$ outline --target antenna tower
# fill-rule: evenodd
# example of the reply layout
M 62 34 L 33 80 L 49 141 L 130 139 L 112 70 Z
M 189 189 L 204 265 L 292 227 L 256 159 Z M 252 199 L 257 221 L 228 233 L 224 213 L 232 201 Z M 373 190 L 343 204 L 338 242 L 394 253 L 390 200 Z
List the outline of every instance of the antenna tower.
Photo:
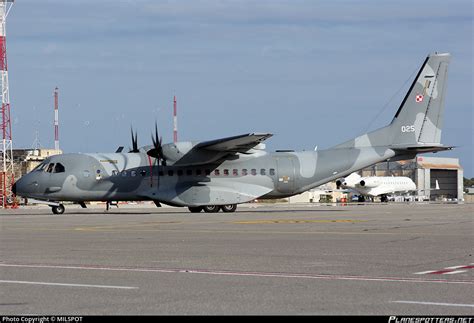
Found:
M 13 0 L 0 0 L 0 63 L 1 85 L 1 108 L 2 128 L 3 142 L 2 140 L 1 166 L 2 168 L 0 176 L 1 204 L 2 208 L 17 207 L 16 202 L 12 187 L 15 180 L 13 157 L 13 151 L 10 107 L 7 63 L 6 40 L 6 19 L 13 4 Z
M 176 96 L 174 96 L 173 105 L 173 141 L 175 144 L 178 140 L 177 123 L 177 103 Z
M 54 91 L 54 124 L 55 144 L 55 149 L 57 152 L 60 148 L 59 147 L 59 126 L 58 107 L 58 87 L 56 87 Z

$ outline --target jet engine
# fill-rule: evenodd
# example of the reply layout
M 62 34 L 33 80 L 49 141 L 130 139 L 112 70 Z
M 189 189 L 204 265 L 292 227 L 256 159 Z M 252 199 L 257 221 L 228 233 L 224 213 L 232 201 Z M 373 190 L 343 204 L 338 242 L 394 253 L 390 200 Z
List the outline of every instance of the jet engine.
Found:
M 357 174 L 355 173 L 353 173 L 348 176 L 344 178 L 341 178 L 336 181 L 336 185 L 337 189 L 344 188 L 353 187 L 359 183 L 361 177 Z
M 376 180 L 378 179 L 372 178 L 363 178 L 359 183 L 360 186 L 362 187 L 366 187 L 370 188 L 377 187 L 380 183 Z
M 342 178 L 336 181 L 336 185 L 337 189 L 341 189 L 339 188 L 346 186 L 347 184 L 344 178 Z

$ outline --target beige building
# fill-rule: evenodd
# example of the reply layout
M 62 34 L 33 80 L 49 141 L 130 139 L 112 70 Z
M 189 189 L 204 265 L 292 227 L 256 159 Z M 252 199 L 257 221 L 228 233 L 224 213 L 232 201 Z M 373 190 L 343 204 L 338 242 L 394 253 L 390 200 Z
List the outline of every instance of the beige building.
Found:
M 62 150 L 48 149 L 13 149 L 13 155 L 15 171 L 15 178 L 19 178 L 32 170 L 43 161 L 50 156 L 55 155 L 62 154 Z

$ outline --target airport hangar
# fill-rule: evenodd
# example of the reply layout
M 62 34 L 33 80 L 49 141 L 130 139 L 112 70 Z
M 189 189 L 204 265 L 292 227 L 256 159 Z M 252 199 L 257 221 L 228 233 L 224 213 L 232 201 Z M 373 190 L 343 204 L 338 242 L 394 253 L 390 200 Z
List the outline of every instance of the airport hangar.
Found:
M 463 169 L 459 162 L 459 158 L 433 157 L 419 156 L 410 160 L 380 163 L 366 168 L 356 173 L 363 177 L 374 176 L 405 176 L 411 178 L 415 183 L 418 191 L 408 194 L 419 200 L 442 201 L 464 201 L 463 182 Z M 336 191 L 336 185 L 334 181 L 318 188 L 290 198 L 290 203 L 307 202 L 339 202 L 344 198 L 344 194 Z M 436 180 L 439 185 L 440 190 L 433 190 L 436 186 Z
M 357 172 L 363 177 L 370 176 L 403 176 L 410 177 L 415 183 L 417 187 L 417 192 L 410 195 L 419 197 L 424 200 L 439 201 L 463 201 L 463 169 L 460 164 L 458 158 L 434 157 L 419 156 L 411 160 L 391 162 L 385 162 L 374 165 Z M 62 154 L 61 150 L 38 148 L 40 149 L 17 149 L 13 150 L 14 161 L 15 165 L 15 178 L 19 178 L 23 175 L 29 172 L 48 157 L 57 154 Z M 345 196 L 340 192 L 334 192 L 336 186 L 334 182 L 323 185 L 319 188 L 304 193 L 290 198 L 289 203 L 308 202 L 339 202 Z M 440 188 L 439 190 L 433 190 L 436 185 L 437 180 Z

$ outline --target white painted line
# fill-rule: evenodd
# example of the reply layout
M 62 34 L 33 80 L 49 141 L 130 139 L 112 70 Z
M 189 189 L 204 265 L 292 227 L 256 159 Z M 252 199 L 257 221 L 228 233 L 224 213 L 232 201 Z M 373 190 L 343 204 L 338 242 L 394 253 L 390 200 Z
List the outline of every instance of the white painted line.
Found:
M 443 268 L 446 269 L 456 269 L 466 267 L 466 265 L 457 265 L 459 266 L 454 266 Z
M 434 272 L 436 271 L 431 271 L 433 270 L 429 271 L 426 271 L 414 273 L 416 275 L 420 275 L 429 274 Z
M 454 274 L 463 273 L 467 272 L 467 270 L 458 270 L 456 271 L 449 272 L 442 274 L 445 275 L 450 275 Z
M 448 303 L 444 303 L 428 302 L 408 301 L 392 301 L 392 303 L 412 304 L 427 305 L 442 306 L 461 307 L 469 307 L 474 308 L 474 304 L 464 304 Z
M 457 280 L 435 279 L 412 278 L 398 277 L 376 277 L 360 276 L 340 275 L 301 273 L 269 272 L 253 272 L 239 271 L 217 270 L 194 269 L 178 268 L 153 268 L 147 267 L 143 268 L 133 267 L 106 267 L 90 265 L 59 265 L 25 264 L 10 264 L 0 263 L 0 267 L 35 268 L 63 269 L 91 270 L 129 272 L 154 273 L 174 273 L 199 274 L 229 276 L 263 277 L 282 278 L 312 279 L 331 280 L 364 281 L 393 282 L 426 283 L 461 284 L 474 285 L 474 281 L 470 280 Z
M 54 286 L 75 287 L 97 288 L 114 289 L 138 289 L 138 287 L 119 286 L 99 285 L 77 284 L 56 283 L 46 282 L 21 281 L 9 280 L 0 280 L 0 283 L 20 284 L 39 285 Z

